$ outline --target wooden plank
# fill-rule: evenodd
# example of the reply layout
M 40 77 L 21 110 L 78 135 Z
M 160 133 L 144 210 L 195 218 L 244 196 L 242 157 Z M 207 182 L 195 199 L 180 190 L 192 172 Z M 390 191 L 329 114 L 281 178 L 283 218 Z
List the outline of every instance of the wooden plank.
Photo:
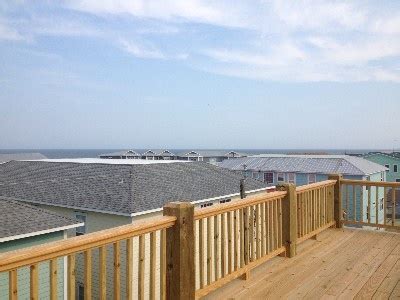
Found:
M 50 268 L 49 272 L 50 278 L 49 277 L 50 287 L 50 298 L 51 300 L 56 299 L 58 299 L 58 293 L 57 295 L 58 289 L 58 284 L 57 280 L 58 270 L 58 263 L 57 259 L 53 259 L 51 260 L 50 261 Z
M 76 259 L 75 254 L 72 254 L 68 256 L 67 269 L 67 281 L 68 295 L 68 299 L 71 300 L 75 300 L 75 279 L 76 281 L 75 274 L 75 265 Z
M 144 291 L 145 293 L 144 286 L 144 279 L 145 273 L 144 275 L 145 269 L 145 237 L 146 236 L 143 235 L 139 236 L 139 253 L 138 272 L 138 299 L 143 300 L 144 298 Z
M 384 204 L 383 202 L 384 208 L 384 225 L 388 224 L 387 223 L 387 189 L 388 188 L 384 187 L 384 196 L 383 200 Z
M 243 209 L 244 215 L 243 214 L 244 222 L 244 263 L 246 266 L 249 262 L 249 254 L 250 248 L 249 250 L 250 245 L 249 236 L 249 216 L 250 210 L 249 212 L 249 207 L 247 207 Z
M 275 228 L 274 229 L 275 233 L 274 238 L 275 236 L 275 248 L 279 248 L 279 239 L 280 231 L 281 231 L 279 227 L 279 214 L 278 199 L 274 201 L 274 218 L 275 222 L 274 224 Z M 297 209 L 296 212 L 297 214 Z
M 9 300 L 17 300 L 18 298 L 18 277 L 17 270 L 13 270 L 9 272 Z
M 367 199 L 368 203 L 367 210 L 367 219 L 368 223 L 371 223 L 371 187 L 370 187 L 366 189 L 367 193 Z
M 379 224 L 379 204 L 380 206 L 379 199 L 379 187 L 376 187 L 375 190 L 376 191 L 375 196 L 375 218 L 376 224 Z
M 234 252 L 234 265 L 233 263 L 234 270 L 237 270 L 238 268 L 239 253 L 240 241 L 240 237 L 239 230 L 240 226 L 238 226 L 239 212 L 240 211 L 236 210 L 234 212 L 234 220 L 233 218 L 234 224 L 234 230 L 233 228 L 234 234 L 233 244 Z
M 219 222 L 219 216 L 215 214 L 213 223 L 214 227 L 214 243 L 213 241 L 214 251 L 213 255 L 214 257 L 214 280 L 218 280 L 219 276 L 220 264 L 220 257 L 219 246 L 220 232 L 219 227 L 220 229 Z
M 156 248 L 156 232 L 152 232 L 151 234 L 150 232 L 150 253 L 149 251 L 150 257 L 150 287 L 149 285 L 150 293 L 150 298 L 151 300 L 155 300 L 156 294 L 156 253 L 157 255 Z
M 126 288 L 127 294 L 126 296 L 128 300 L 132 300 L 133 298 L 133 238 L 130 238 L 126 240 L 126 282 L 127 286 Z
M 299 244 L 311 238 L 329 228 L 335 225 L 335 221 L 332 221 L 320 227 L 314 231 L 307 234 L 299 238 L 297 238 L 297 244 Z
M 263 203 L 262 202 L 260 210 L 261 208 L 261 254 L 262 256 L 266 255 L 266 222 L 265 207 L 265 203 Z
M 388 187 L 392 188 L 392 187 L 396 188 L 400 188 L 400 183 L 395 182 L 379 181 L 373 181 L 355 180 L 343 179 L 340 181 L 344 184 L 356 185 L 363 186 L 371 186 Z
M 396 196 L 395 198 L 396 193 L 396 189 L 394 188 L 392 188 L 392 223 L 391 221 L 393 227 L 394 225 L 395 227 L 396 211 Z
M 356 189 L 355 185 L 352 185 L 353 205 L 353 220 L 356 221 L 357 221 L 357 214 L 356 197 Z
M 84 252 L 84 295 L 85 299 L 91 299 L 92 297 L 92 261 L 91 250 L 89 249 Z
M 254 206 L 250 206 L 249 209 L 249 252 L 249 260 L 250 262 L 255 260 L 255 238 L 254 234 L 255 228 L 254 224 L 255 220 L 254 215 L 255 211 L 254 210 Z
M 224 213 L 220 215 L 221 221 L 221 244 L 220 248 L 221 252 L 221 277 L 223 277 L 225 276 L 226 268 L 226 227 L 226 217 Z
M 272 202 L 268 202 L 267 205 L 268 224 L 268 253 L 273 251 L 273 217 Z
M 38 298 L 39 287 L 38 276 L 38 264 L 35 264 L 30 266 L 30 299 L 33 300 L 37 300 Z
M 99 231 L 63 240 L 48 243 L 41 245 L 4 253 L 0 254 L 0 272 L 6 272 L 20 267 L 27 266 L 52 259 L 69 255 L 91 249 L 97 248 L 101 246 L 111 244 L 117 241 L 121 241 L 131 237 L 137 236 L 166 228 L 172 227 L 176 221 L 176 217 L 172 216 L 156 217 L 148 218 L 144 221 L 141 221 L 134 224 L 130 224 Z
M 203 288 L 204 286 L 204 219 L 200 219 L 198 225 L 199 223 L 199 233 L 198 237 L 199 241 L 199 277 L 200 275 L 199 282 L 200 288 Z
M 260 229 L 260 205 L 259 203 L 256 207 L 255 214 L 255 222 L 256 240 L 256 250 L 255 259 L 259 259 L 261 256 L 261 248 Z
M 212 238 L 211 221 L 211 217 L 209 218 L 207 218 L 207 241 L 206 239 L 207 245 L 207 285 L 210 285 L 212 280 Z
M 345 203 L 346 211 L 345 219 L 348 220 L 349 220 L 349 185 L 345 185 L 346 189 L 346 195 L 345 199 L 346 199 Z
M 103 246 L 99 248 L 99 295 L 101 300 L 106 300 L 106 295 L 107 297 L 106 290 L 107 284 L 106 277 L 107 279 L 106 266 L 107 254 L 107 250 L 106 246 Z
M 160 241 L 160 298 L 161 300 L 165 300 L 166 298 L 166 229 L 162 229 L 160 233 L 161 234 Z
M 113 299 L 118 300 L 120 299 L 120 268 L 121 264 L 120 259 L 120 242 L 118 241 L 114 243 L 113 244 L 113 253 L 114 259 L 113 263 L 114 269 L 114 283 L 113 281 L 114 287 L 114 292 Z
M 229 212 L 227 214 L 227 226 L 228 232 L 227 230 L 228 238 L 228 269 L 227 271 L 229 275 L 232 271 L 233 270 L 232 265 L 233 250 L 232 247 L 233 243 L 232 242 L 232 214 L 233 213 Z
M 380 224 L 372 223 L 363 222 L 355 221 L 357 222 L 351 221 L 344 221 L 344 224 L 355 225 L 369 226 L 373 227 L 384 228 L 389 228 L 397 231 L 400 230 L 400 226 L 396 226 Z

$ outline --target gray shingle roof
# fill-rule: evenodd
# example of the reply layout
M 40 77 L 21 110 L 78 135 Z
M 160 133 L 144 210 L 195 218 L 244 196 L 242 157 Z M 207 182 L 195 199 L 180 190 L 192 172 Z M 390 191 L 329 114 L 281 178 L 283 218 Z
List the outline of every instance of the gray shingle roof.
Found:
M 0 154 L 0 163 L 2 163 L 14 160 L 31 160 L 46 159 L 47 157 L 39 153 L 14 153 L 12 154 Z
M 110 153 L 100 154 L 99 157 L 108 156 L 132 156 L 137 157 L 135 156 L 140 156 L 142 155 L 138 152 L 134 150 L 122 150 L 124 151 L 119 151 Z
M 81 223 L 76 220 L 71 219 L 61 216 L 49 211 L 18 201 L 11 200 L 0 197 L 0 239 L 47 230 L 55 229 Z
M 221 167 L 233 170 L 243 170 L 245 165 L 247 170 L 286 172 L 313 173 L 323 173 L 321 174 L 338 173 L 348 175 L 367 175 L 379 172 L 386 171 L 386 168 L 380 165 L 358 157 L 343 155 L 278 155 L 273 154 L 269 155 L 260 155 L 243 158 L 238 158 L 230 160 L 226 160 L 218 164 Z
M 400 153 L 398 152 L 390 152 L 392 153 L 386 152 L 371 152 L 367 153 L 361 156 L 364 157 L 368 157 L 376 155 L 380 155 L 387 156 L 393 158 L 400 159 Z
M 202 162 L 180 162 L 168 163 L 134 164 L 83 163 L 36 161 L 19 162 L 15 161 L 0 165 L 0 196 L 6 196 L 29 201 L 85 209 L 125 214 L 129 214 L 159 208 L 171 201 L 194 201 L 232 194 L 239 192 L 239 182 L 242 177 L 234 172 Z M 247 191 L 265 187 L 264 183 L 251 179 L 247 179 L 246 187 Z
M 242 156 L 246 156 L 246 154 L 237 152 L 236 151 L 218 150 L 193 150 L 189 151 L 186 151 L 179 154 L 177 155 L 182 157 L 193 156 L 213 157 L 226 157 L 229 153 L 234 152 Z

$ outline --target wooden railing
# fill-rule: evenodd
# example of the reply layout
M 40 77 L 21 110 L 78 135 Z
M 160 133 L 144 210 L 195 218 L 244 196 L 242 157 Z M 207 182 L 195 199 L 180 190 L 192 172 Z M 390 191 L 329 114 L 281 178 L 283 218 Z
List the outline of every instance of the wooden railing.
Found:
M 396 197 L 399 198 L 400 188 L 400 183 L 392 182 L 352 180 L 342 179 L 340 182 L 340 194 L 342 199 L 343 218 L 343 223 L 348 225 L 369 226 L 380 228 L 389 228 L 396 229 L 400 228 L 400 220 L 399 211 L 396 212 L 396 206 L 398 209 L 399 203 L 396 203 Z
M 101 299 L 130 299 L 134 298 L 143 299 L 145 295 L 145 284 L 151 299 L 158 295 L 161 299 L 165 299 L 166 265 L 166 229 L 175 225 L 176 217 L 170 216 L 153 218 L 141 223 L 123 226 L 88 234 L 82 236 L 6 253 L 0 255 L 0 272 L 9 272 L 9 299 L 20 299 L 18 291 L 18 272 L 25 267 L 29 267 L 30 279 L 30 299 L 39 299 L 39 284 L 38 271 L 40 265 L 49 264 L 50 268 L 49 280 L 50 284 L 49 294 L 40 297 L 41 298 L 58 299 L 60 294 L 58 290 L 58 277 L 64 275 L 59 269 L 58 259 L 66 257 L 67 263 L 67 275 L 66 282 L 68 299 L 75 299 L 76 293 L 76 262 L 78 255 L 83 254 L 84 282 L 84 296 L 86 300 L 94 298 Z M 95 254 L 97 257 L 99 276 L 96 281 L 97 289 L 92 288 L 93 280 L 92 275 L 94 268 L 93 264 Z M 125 272 L 125 288 L 121 287 L 121 260 L 124 260 Z M 107 292 L 107 276 L 112 273 L 112 290 Z M 160 274 L 156 274 L 156 254 L 160 265 Z M 107 269 L 106 259 L 113 261 L 112 270 Z M 145 276 L 145 265 L 149 266 L 149 276 Z M 133 293 L 133 286 L 134 273 L 136 282 L 135 293 Z M 160 240 L 157 251 L 156 239 Z M 160 285 L 156 286 L 156 276 Z M 134 264 L 138 269 L 133 270 Z M 125 246 L 122 250 L 122 243 Z
M 203 209 L 197 208 L 187 202 L 168 203 L 163 210 L 164 216 L 145 220 L 141 223 L 122 226 L 23 250 L 0 254 L 0 272 L 9 272 L 9 281 L 10 299 L 18 299 L 17 275 L 20 269 L 28 267 L 30 271 L 30 299 L 46 298 L 57 299 L 57 279 L 63 276 L 58 267 L 57 260 L 66 258 L 67 271 L 66 282 L 68 286 L 67 299 L 75 299 L 77 277 L 82 276 L 85 299 L 137 299 L 190 299 L 199 298 L 205 295 L 238 277 L 248 278 L 250 270 L 278 255 L 292 257 L 296 255 L 296 245 L 301 242 L 314 236 L 330 226 L 341 226 L 340 200 L 339 185 L 341 176 L 333 176 L 329 180 L 297 188 L 292 184 L 277 185 L 275 192 L 259 194 L 240 200 Z M 38 269 L 42 263 L 49 265 L 50 294 L 39 298 L 38 282 Z M 77 270 L 78 265 L 83 266 L 82 274 Z M 109 268 L 106 262 L 112 262 Z

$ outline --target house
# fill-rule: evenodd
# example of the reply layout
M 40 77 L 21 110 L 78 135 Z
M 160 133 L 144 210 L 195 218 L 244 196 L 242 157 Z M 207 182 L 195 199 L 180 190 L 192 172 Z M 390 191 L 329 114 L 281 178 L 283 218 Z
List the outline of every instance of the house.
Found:
M 37 205 L 44 208 L 70 218 L 76 218 L 84 222 L 86 226 L 77 228 L 75 234 L 79 235 L 104 229 L 132 223 L 140 220 L 151 215 L 161 214 L 163 205 L 173 201 L 190 201 L 198 206 L 203 207 L 235 200 L 240 198 L 240 181 L 243 177 L 239 174 L 204 162 L 183 162 L 172 160 L 112 159 L 59 159 L 57 160 L 25 161 L 14 161 L 0 165 L 0 196 Z M 266 187 L 265 183 L 251 179 L 246 180 L 245 189 L 248 194 L 266 192 Z M 78 294 L 83 292 L 83 256 L 78 254 L 76 275 Z M 98 273 L 92 273 L 94 290 L 93 297 L 97 298 Z M 109 296 L 112 297 L 112 272 L 109 273 L 107 280 Z M 98 265 L 98 255 L 96 251 L 93 255 L 93 265 Z M 107 270 L 112 270 L 112 255 L 107 261 Z M 125 268 L 121 266 L 121 279 L 125 276 Z M 123 250 L 120 257 L 125 257 Z M 126 264 L 122 258 L 121 265 Z M 113 250 L 108 250 L 110 256 Z
M 158 160 L 173 160 L 178 159 L 176 155 L 170 151 L 166 149 L 154 150 L 155 149 L 150 149 L 144 152 L 140 150 L 129 150 L 119 151 L 111 153 L 108 153 L 99 155 L 99 158 L 106 159 L 135 159 Z
M 0 197 L 0 253 L 16 250 L 66 238 L 68 230 L 72 230 L 84 226 L 84 223 L 54 213 L 19 201 L 11 200 Z M 19 291 L 18 295 L 20 299 L 29 298 L 29 269 L 20 269 L 17 274 L 18 280 Z M 9 278 L 8 273 L 0 273 L 0 299 L 8 299 L 8 284 Z M 45 298 L 49 291 L 49 282 L 41 279 L 39 289 L 39 298 Z M 39 267 L 39 277 L 44 278 L 49 277 L 49 268 L 48 264 L 41 264 Z M 60 276 L 58 289 L 59 297 L 62 299 L 65 292 L 64 287 L 64 277 Z M 62 275 L 64 267 L 64 259 L 58 259 L 58 270 Z
M 216 163 L 221 162 L 226 159 L 236 158 L 240 157 L 244 157 L 248 155 L 247 154 L 241 153 L 234 151 L 225 152 L 227 151 L 225 150 L 191 150 L 193 151 L 185 152 L 178 154 L 178 159 L 182 160 L 195 161 L 203 161 L 211 163 Z
M 262 181 L 271 186 L 283 182 L 293 183 L 299 186 L 321 181 L 328 179 L 328 175 L 335 173 L 342 174 L 345 179 L 379 181 L 386 181 L 386 174 L 387 168 L 378 164 L 359 157 L 344 155 L 296 155 L 274 154 L 262 154 L 244 158 L 239 158 L 232 160 L 225 160 L 217 165 L 221 167 L 229 169 L 240 173 L 247 177 Z M 375 188 L 367 188 L 365 187 L 361 190 L 356 189 L 355 193 L 358 200 L 356 204 L 356 209 L 360 209 L 362 204 L 364 214 L 363 219 L 367 219 L 368 194 L 375 195 Z M 379 205 L 379 220 L 383 218 L 383 201 L 384 197 L 383 190 L 379 190 L 379 203 L 372 202 L 373 206 L 371 209 L 375 212 L 376 205 Z M 349 197 L 350 203 L 348 213 L 353 213 L 352 191 Z M 370 215 L 375 219 L 375 213 Z
M 44 159 L 48 158 L 40 153 L 12 153 L 10 154 L 0 154 L 0 164 L 3 163 L 14 160 L 37 160 Z
M 370 161 L 381 165 L 386 167 L 388 170 L 386 174 L 387 181 L 392 182 L 400 182 L 400 153 L 398 152 L 387 153 L 381 152 L 371 152 L 364 154 L 362 157 L 365 159 Z
M 134 150 L 127 150 L 125 151 L 120 151 L 109 153 L 99 155 L 100 158 L 105 159 L 141 159 L 142 157 L 142 155 L 138 152 Z

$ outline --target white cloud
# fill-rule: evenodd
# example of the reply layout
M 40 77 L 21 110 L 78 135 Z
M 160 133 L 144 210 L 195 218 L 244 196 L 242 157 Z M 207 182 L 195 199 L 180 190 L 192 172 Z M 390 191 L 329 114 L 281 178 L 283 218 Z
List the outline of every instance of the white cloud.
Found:
M 142 45 L 140 45 L 131 41 L 121 40 L 121 45 L 124 50 L 129 53 L 139 58 L 158 59 L 165 59 L 165 57 L 163 53 L 157 49 L 153 47 L 145 47 Z

